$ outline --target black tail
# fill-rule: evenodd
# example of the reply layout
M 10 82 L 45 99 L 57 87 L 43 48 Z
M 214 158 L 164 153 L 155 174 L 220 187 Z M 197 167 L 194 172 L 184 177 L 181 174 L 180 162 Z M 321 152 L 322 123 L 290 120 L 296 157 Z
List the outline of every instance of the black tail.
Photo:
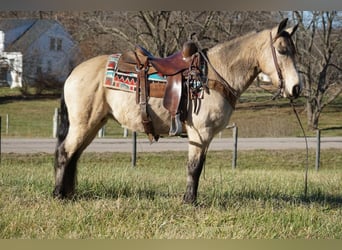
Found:
M 68 133 L 69 127 L 69 122 L 68 111 L 65 103 L 64 96 L 64 92 L 63 92 L 61 97 L 60 110 L 60 120 L 58 128 L 58 134 L 57 139 L 58 139 L 56 148 L 57 147 L 58 148 L 60 144 L 64 141 Z
M 55 187 L 53 192 L 53 196 L 59 198 L 67 198 L 71 197 L 74 192 L 75 188 L 76 178 L 76 169 L 77 161 L 80 155 L 76 151 L 72 156 L 68 158 L 67 153 L 63 144 L 64 141 L 67 136 L 69 129 L 69 122 L 68 111 L 66 106 L 63 92 L 61 97 L 60 112 L 60 120 L 58 128 L 58 135 L 55 153 L 55 161 L 54 165 L 55 173 L 55 181 L 56 179 Z M 57 179 L 56 175 L 59 170 L 59 175 Z

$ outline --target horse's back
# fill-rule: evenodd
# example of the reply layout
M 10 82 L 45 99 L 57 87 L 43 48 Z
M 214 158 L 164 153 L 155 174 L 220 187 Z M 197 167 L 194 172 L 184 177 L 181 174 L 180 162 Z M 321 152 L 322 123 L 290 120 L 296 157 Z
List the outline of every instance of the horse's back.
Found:
M 100 85 L 102 85 L 104 79 L 105 67 L 108 56 L 103 55 L 95 57 L 83 62 L 77 66 L 75 68 L 71 73 L 67 79 L 64 86 L 64 92 L 67 100 L 69 98 L 66 96 L 72 95 L 74 96 L 79 94 L 83 96 L 87 95 L 87 92 L 91 93 L 95 91 Z
M 82 82 L 86 83 L 86 81 L 93 81 L 99 79 L 103 80 L 104 73 L 107 60 L 108 56 L 106 55 L 102 55 L 87 60 L 76 66 L 67 79 L 65 84 L 66 86 L 73 83 L 78 82 L 80 82 L 77 84 L 81 84 Z

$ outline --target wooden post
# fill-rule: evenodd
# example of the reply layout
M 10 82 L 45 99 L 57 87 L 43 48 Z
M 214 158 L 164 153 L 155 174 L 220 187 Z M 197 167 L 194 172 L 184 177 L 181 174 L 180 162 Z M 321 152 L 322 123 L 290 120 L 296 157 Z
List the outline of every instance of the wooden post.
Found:
M 6 135 L 8 135 L 9 131 L 9 114 L 6 114 Z
M 132 167 L 135 167 L 136 165 L 136 157 L 137 151 L 136 153 L 137 145 L 137 133 L 134 131 L 133 130 L 132 137 L 132 143 L 133 147 L 132 148 Z
M 321 137 L 321 133 L 320 129 L 317 129 L 316 134 L 316 140 L 317 144 L 316 149 L 316 160 L 315 165 L 316 171 L 318 171 L 320 167 L 320 151 Z
M 52 134 L 53 138 L 57 138 L 58 130 L 58 123 L 59 109 L 57 108 L 55 108 L 53 119 L 53 130 Z
M 2 124 L 2 119 L 0 115 L 0 165 L 1 163 L 1 146 L 2 140 L 1 136 L 2 132 L 1 134 Z
M 238 128 L 239 127 L 235 126 L 233 128 L 233 134 L 234 146 L 233 150 L 232 165 L 232 169 L 235 169 L 237 164 L 237 149 L 238 133 Z
M 98 137 L 101 138 L 103 138 L 105 134 L 105 126 L 104 126 L 100 129 L 99 129 L 98 133 Z
M 128 130 L 125 126 L 124 128 L 123 135 L 124 138 L 127 138 L 128 136 Z

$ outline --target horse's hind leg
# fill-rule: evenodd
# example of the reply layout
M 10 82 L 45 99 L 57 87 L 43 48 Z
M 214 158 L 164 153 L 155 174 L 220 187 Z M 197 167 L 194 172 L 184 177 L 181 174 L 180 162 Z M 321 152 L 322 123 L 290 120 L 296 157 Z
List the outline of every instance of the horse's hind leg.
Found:
M 76 177 L 76 165 L 81 153 L 77 151 L 70 155 L 66 152 L 64 142 L 56 149 L 55 156 L 56 154 L 55 165 L 55 187 L 53 192 L 53 196 L 57 198 L 71 198 L 74 193 L 75 189 Z
M 75 191 L 77 162 L 79 158 L 86 147 L 89 145 L 96 135 L 98 131 L 106 122 L 108 118 L 103 118 L 95 125 L 91 128 L 83 129 L 78 126 L 74 127 L 71 123 L 68 134 L 65 139 L 56 149 L 55 172 L 55 187 L 53 193 L 54 197 L 61 198 L 71 198 Z
M 69 94 L 69 99 L 62 97 L 61 102 L 61 118 L 60 129 L 55 154 L 55 187 L 53 193 L 54 196 L 58 198 L 69 198 L 74 194 L 76 182 L 76 172 L 77 162 L 83 151 L 92 141 L 101 127 L 105 124 L 108 119 L 106 106 L 103 100 L 102 95 L 98 94 L 96 100 L 93 98 L 84 99 L 84 103 L 77 105 L 71 101 L 74 97 L 70 95 L 71 91 L 64 94 Z M 67 107 L 65 101 L 72 104 Z

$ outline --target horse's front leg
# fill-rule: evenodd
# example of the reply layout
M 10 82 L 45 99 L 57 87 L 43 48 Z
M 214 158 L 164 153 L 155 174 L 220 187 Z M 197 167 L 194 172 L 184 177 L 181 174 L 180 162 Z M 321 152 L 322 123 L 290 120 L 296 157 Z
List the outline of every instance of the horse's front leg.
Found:
M 183 202 L 186 203 L 191 204 L 195 204 L 197 199 L 197 194 L 199 182 L 199 180 L 203 167 L 206 157 L 207 146 L 195 143 L 196 142 L 189 141 L 189 152 L 187 168 L 187 180 L 186 191 L 183 198 Z

